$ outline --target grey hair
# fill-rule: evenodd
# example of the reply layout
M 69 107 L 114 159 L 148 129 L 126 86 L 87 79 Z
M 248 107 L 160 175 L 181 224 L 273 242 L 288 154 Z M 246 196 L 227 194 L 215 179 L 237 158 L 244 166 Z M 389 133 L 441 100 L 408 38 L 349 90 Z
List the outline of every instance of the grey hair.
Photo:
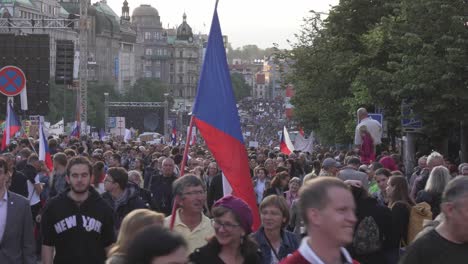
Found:
M 359 108 L 357 111 L 357 116 L 359 116 L 367 114 L 367 110 L 364 108 Z
M 439 193 L 440 195 L 444 190 L 445 186 L 447 185 L 451 178 L 450 172 L 449 171 L 446 167 L 442 166 L 437 166 L 433 168 L 431 172 L 424 190 L 427 192 L 435 193 Z
M 468 195 L 468 177 L 466 176 L 457 176 L 449 182 L 445 188 L 443 193 L 442 196 L 442 201 L 443 203 L 450 202 L 455 202 L 461 198 Z
M 461 163 L 458 167 L 458 173 L 462 173 L 463 168 L 466 166 L 468 166 L 468 163 Z
M 442 160 L 443 163 L 444 159 L 444 156 L 439 153 L 435 151 L 434 151 L 428 156 L 427 161 L 427 165 L 431 167 L 433 163 L 437 160 Z
M 132 170 L 128 171 L 128 176 L 129 180 L 134 176 L 138 177 L 140 181 L 139 187 L 142 188 L 143 188 L 143 180 L 142 176 L 140 172 L 136 170 Z
M 173 182 L 173 186 L 172 184 L 173 194 L 176 196 L 182 197 L 183 195 L 184 189 L 188 187 L 195 187 L 202 186 L 205 191 L 205 186 L 199 177 L 198 177 L 193 174 L 187 174 Z

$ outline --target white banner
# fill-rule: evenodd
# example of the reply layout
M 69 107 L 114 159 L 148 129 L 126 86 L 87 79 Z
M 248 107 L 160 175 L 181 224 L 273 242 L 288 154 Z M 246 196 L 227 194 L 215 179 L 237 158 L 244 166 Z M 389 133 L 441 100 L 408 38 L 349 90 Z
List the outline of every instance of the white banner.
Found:
M 295 139 L 295 145 L 294 143 L 295 150 L 301 151 L 304 152 L 310 152 L 310 154 L 313 150 L 313 133 L 311 133 L 309 137 L 307 139 L 303 137 L 300 133 L 298 133 Z

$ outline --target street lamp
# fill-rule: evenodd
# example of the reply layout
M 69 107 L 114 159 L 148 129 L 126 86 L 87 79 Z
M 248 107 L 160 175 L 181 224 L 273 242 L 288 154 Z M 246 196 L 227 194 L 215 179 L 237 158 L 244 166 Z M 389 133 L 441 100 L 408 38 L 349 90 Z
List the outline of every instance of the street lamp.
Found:
M 168 130 L 167 126 L 168 118 L 168 99 L 169 93 L 164 93 L 164 133 L 163 133 L 165 137 L 168 135 Z
M 109 115 L 108 107 L 109 99 L 109 93 L 105 92 L 107 93 L 104 93 L 104 97 L 105 103 L 104 107 L 105 107 L 104 111 L 105 119 L 105 133 L 109 132 L 108 131 L 109 123 L 108 125 Z

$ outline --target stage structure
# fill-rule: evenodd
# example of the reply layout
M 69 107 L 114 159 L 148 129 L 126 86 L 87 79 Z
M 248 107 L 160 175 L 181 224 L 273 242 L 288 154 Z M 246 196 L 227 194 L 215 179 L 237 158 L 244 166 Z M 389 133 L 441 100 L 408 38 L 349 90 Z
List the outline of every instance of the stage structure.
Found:
M 167 123 L 168 117 L 168 104 L 167 100 L 163 102 L 110 102 L 108 93 L 105 93 L 105 109 L 104 113 L 105 117 L 105 131 L 109 132 L 109 117 L 125 117 L 125 122 L 126 128 L 131 128 L 138 129 L 140 133 L 147 132 L 157 132 L 163 135 L 168 135 Z

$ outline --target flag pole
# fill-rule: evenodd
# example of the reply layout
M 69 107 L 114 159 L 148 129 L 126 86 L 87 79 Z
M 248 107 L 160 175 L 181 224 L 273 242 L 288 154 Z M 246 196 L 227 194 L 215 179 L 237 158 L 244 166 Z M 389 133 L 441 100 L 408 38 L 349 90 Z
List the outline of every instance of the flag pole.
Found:
M 193 115 L 192 115 L 190 120 L 189 129 L 187 136 L 183 154 L 183 159 L 181 164 L 180 173 L 180 177 L 184 176 L 185 165 L 187 158 L 190 141 L 192 132 L 193 124 Z M 173 230 L 175 222 L 176 214 L 176 212 L 178 208 L 178 202 L 179 200 L 177 196 L 176 196 L 174 200 L 173 208 L 172 208 L 170 221 L 169 230 Z
M 183 155 L 183 159 L 181 165 L 181 174 L 179 175 L 183 176 L 184 175 L 185 165 L 187 160 L 188 152 L 189 147 L 192 134 L 193 122 L 193 115 L 192 115 L 190 120 L 189 129 L 187 136 L 186 144 L 185 145 Z

